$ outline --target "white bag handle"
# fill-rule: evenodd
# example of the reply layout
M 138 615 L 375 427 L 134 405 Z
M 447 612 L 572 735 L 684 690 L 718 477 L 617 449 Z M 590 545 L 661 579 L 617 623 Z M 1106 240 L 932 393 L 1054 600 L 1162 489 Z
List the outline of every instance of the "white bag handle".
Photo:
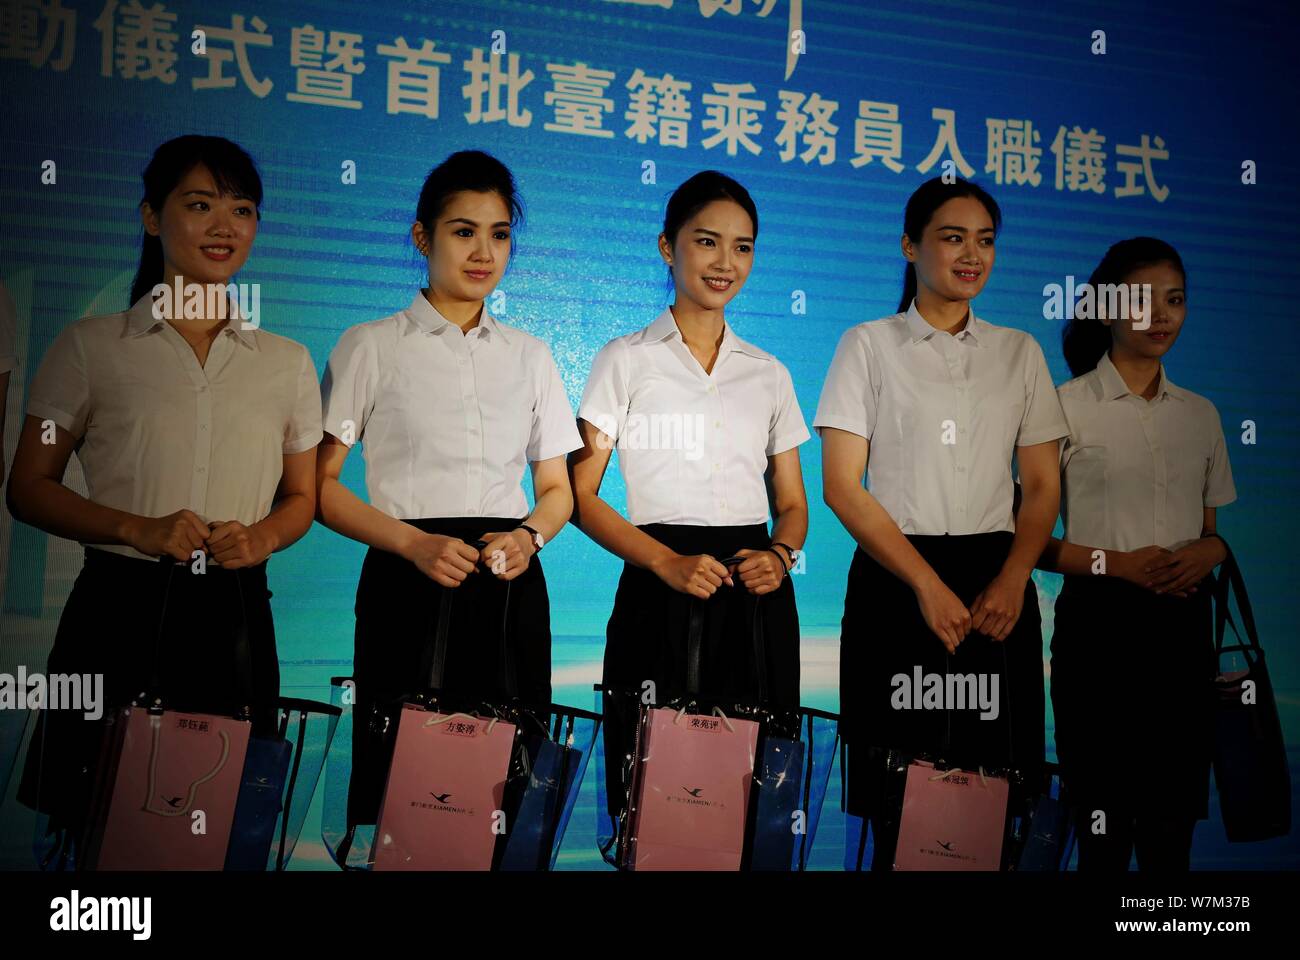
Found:
M 143 809 L 148 812 L 161 816 L 171 817 L 187 815 L 192 809 L 198 788 L 218 775 L 224 767 L 229 757 L 230 745 L 229 734 L 224 730 L 217 731 L 222 743 L 221 756 L 212 770 L 190 784 L 184 806 L 177 809 L 157 809 L 151 805 L 156 786 L 156 778 L 161 726 L 161 715 L 150 715 L 152 739 L 149 767 L 148 790 Z

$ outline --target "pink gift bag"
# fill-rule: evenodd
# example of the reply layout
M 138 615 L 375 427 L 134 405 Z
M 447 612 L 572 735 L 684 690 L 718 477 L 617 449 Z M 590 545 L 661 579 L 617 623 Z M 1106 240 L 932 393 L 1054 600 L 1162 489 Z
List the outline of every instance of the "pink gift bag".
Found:
M 907 770 L 901 820 L 894 862 L 894 870 L 998 871 L 1000 867 L 1008 799 L 1008 783 L 1006 779 L 958 769 L 937 771 L 932 764 L 919 760 L 911 763 Z
M 712 715 L 688 714 L 674 709 L 652 708 L 641 720 L 641 740 L 636 759 L 624 866 L 634 870 L 738 870 L 741 863 L 759 723 L 727 717 L 718 709 Z
M 503 796 L 516 730 L 512 723 L 460 713 L 444 714 L 406 703 L 401 712 L 392 761 L 375 832 L 374 870 L 491 870 L 496 838 L 511 825 L 501 823 Z
M 250 722 L 222 716 L 165 711 L 158 713 L 136 706 L 121 709 L 108 731 L 101 784 L 102 793 L 89 844 L 88 863 L 98 870 L 223 870 L 251 727 Z

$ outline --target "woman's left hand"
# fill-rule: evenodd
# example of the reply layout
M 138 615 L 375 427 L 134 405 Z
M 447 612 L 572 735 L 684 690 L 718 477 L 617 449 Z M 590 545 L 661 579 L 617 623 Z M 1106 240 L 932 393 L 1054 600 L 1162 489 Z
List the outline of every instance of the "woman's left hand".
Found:
M 777 590 L 786 575 L 785 564 L 770 550 L 754 550 L 746 548 L 735 551 L 735 555 L 744 558 L 743 562 L 737 566 L 736 570 L 745 589 L 756 595 L 763 595 Z
M 1173 594 L 1187 596 L 1227 555 L 1222 542 L 1216 537 L 1204 537 L 1177 549 L 1166 559 L 1155 562 L 1146 569 L 1151 576 L 1150 590 L 1158 594 Z
M 484 536 L 485 546 L 480 549 L 480 561 L 499 579 L 507 581 L 512 580 L 527 569 L 530 558 L 535 551 L 535 547 L 527 531 L 520 528 L 511 531 L 490 534 Z
M 995 641 L 1005 641 L 1018 621 L 1024 605 L 1025 580 L 1000 574 L 975 598 L 970 608 L 971 618 L 971 630 L 985 635 Z
M 210 524 L 210 534 L 206 539 L 206 548 L 210 558 L 226 570 L 254 566 L 267 559 L 273 551 L 273 545 L 270 539 L 257 525 L 246 526 L 237 520 Z

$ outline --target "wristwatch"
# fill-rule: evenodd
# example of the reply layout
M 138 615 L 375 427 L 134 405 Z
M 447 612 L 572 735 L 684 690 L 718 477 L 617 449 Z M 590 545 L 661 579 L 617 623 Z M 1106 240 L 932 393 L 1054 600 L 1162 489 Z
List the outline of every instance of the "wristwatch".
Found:
M 536 530 L 526 524 L 520 524 L 519 528 L 523 529 L 528 532 L 534 546 L 536 553 L 540 553 L 544 546 L 545 542 L 545 538 Z

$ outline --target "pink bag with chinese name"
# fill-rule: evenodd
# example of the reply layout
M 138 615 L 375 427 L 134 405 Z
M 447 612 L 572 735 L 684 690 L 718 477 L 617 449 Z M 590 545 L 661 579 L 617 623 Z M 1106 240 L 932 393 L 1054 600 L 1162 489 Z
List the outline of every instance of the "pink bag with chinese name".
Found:
M 738 870 L 741 864 L 759 724 L 753 721 L 728 718 L 716 709 L 713 715 L 689 714 L 674 709 L 652 708 L 641 719 L 641 741 L 636 758 L 624 866 L 634 870 Z
M 222 716 L 171 711 L 153 712 L 135 705 L 118 712 L 109 731 L 103 785 L 105 793 L 89 844 L 88 861 L 97 870 L 223 870 L 251 727 L 250 722 Z M 200 821 L 205 829 L 196 833 Z
M 1009 787 L 1007 779 L 958 769 L 939 771 L 929 762 L 918 760 L 908 766 L 894 866 L 896 870 L 996 871 L 1000 869 Z
M 444 714 L 406 703 L 401 711 L 392 761 L 375 833 L 374 870 L 490 870 L 498 834 L 510 824 L 499 824 L 505 786 L 516 730 L 512 723 L 460 713 Z

